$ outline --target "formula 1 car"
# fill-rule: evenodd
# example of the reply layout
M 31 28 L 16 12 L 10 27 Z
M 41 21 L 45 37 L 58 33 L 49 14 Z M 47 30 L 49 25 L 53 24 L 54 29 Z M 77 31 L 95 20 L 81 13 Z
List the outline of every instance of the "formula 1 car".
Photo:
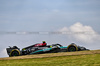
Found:
M 64 52 L 69 52 L 78 51 L 89 50 L 84 47 L 78 46 L 77 45 L 73 43 L 67 46 L 63 46 L 60 44 L 54 44 L 42 47 L 36 47 L 33 45 L 23 48 L 22 49 L 21 51 L 20 48 L 19 48 L 16 46 L 10 47 L 9 45 L 9 48 L 6 48 L 7 52 L 7 53 L 9 56 L 9 57 L 13 56 L 17 56 L 26 55 L 37 54 L 50 53 Z M 36 44 L 35 43 L 35 45 L 36 45 Z

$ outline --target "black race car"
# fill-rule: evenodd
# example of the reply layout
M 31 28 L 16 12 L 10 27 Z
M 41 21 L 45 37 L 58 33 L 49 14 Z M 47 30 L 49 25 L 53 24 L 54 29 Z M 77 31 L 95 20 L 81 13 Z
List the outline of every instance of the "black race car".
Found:
M 69 52 L 78 51 L 89 50 L 84 47 L 78 46 L 77 45 L 73 43 L 67 46 L 63 46 L 60 44 L 54 44 L 42 47 L 34 47 L 34 45 L 29 46 L 24 48 L 21 50 L 19 50 L 21 49 L 16 46 L 11 47 L 7 48 L 6 47 L 7 53 L 9 56 L 9 57 L 14 56 L 26 55 L 37 54 L 50 53 L 64 52 Z M 35 43 L 35 45 L 36 45 L 36 44 Z

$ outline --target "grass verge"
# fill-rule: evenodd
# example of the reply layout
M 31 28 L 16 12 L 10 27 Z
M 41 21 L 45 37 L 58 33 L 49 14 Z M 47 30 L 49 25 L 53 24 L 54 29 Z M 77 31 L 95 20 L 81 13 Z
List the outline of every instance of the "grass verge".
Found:
M 42 54 L 42 56 L 35 55 L 20 56 L 21 57 L 26 57 L 31 56 L 32 57 L 33 56 L 33 58 L 29 59 L 31 58 L 27 58 L 23 59 L 25 58 L 21 59 L 6 59 L 8 58 L 4 59 L 1 59 L 0 62 L 0 66 L 100 66 L 100 53 L 97 52 L 100 51 L 100 50 L 95 50 L 97 51 L 89 51 L 75 52 L 69 52 L 71 53 L 67 52 L 66 51 L 65 55 L 64 53 L 58 53 L 46 54 Z M 20 58 L 18 57 L 9 57 L 12 58 Z M 42 57 L 46 55 L 49 57 Z M 66 55 L 66 52 L 67 53 L 69 53 L 69 55 Z M 85 54 L 88 53 L 91 52 L 93 52 L 89 54 Z M 62 56 L 58 56 L 62 54 L 63 54 Z M 52 57 L 49 55 L 54 55 Z M 34 56 L 37 56 L 35 59 Z M 97 53 L 92 53 L 95 52 Z M 84 54 L 81 54 L 82 53 Z M 37 58 L 38 57 L 40 58 Z

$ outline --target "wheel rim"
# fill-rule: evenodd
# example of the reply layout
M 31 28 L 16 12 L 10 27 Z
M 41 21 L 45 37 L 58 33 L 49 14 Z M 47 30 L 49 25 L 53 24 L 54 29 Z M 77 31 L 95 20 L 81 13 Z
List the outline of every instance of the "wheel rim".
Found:
M 71 52 L 76 51 L 76 48 L 74 47 L 70 47 L 69 51 Z
M 14 56 L 17 56 L 17 53 L 15 53 Z
M 71 51 L 74 51 L 73 47 L 72 49 L 71 47 Z

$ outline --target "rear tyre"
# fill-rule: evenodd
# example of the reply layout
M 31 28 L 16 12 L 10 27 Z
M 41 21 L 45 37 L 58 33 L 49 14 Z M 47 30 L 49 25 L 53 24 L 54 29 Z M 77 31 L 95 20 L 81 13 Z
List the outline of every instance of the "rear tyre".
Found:
M 10 57 L 13 56 L 19 56 L 20 54 L 19 50 L 14 49 L 14 50 L 11 51 L 10 56 Z

